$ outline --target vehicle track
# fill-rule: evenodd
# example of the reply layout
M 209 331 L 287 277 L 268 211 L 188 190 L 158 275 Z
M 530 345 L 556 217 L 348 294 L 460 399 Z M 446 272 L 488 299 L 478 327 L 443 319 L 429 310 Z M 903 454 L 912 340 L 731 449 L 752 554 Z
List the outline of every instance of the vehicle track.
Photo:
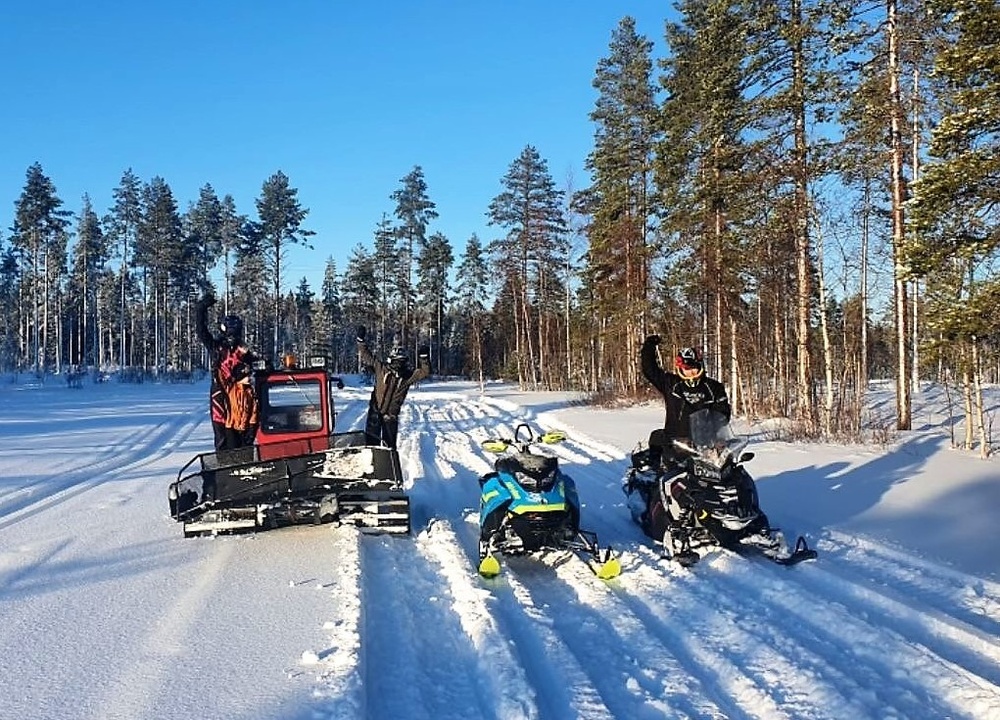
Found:
M 0 512 L 0 531 L 99 486 L 115 480 L 126 472 L 147 467 L 174 453 L 177 446 L 185 442 L 205 420 L 203 404 L 199 404 L 186 411 L 157 424 L 133 438 L 125 445 L 105 454 L 100 458 L 63 473 L 56 473 L 34 480 L 23 499 L 5 503 Z

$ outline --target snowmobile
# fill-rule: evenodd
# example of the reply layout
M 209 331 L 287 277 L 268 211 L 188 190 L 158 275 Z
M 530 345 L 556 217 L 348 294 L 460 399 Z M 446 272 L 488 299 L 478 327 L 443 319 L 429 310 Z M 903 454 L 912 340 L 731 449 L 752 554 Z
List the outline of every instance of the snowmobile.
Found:
M 486 451 L 502 455 L 494 462 L 494 470 L 480 477 L 480 514 L 479 573 L 484 577 L 494 577 L 500 573 L 498 554 L 520 555 L 547 549 L 567 549 L 586 556 L 588 564 L 599 578 L 608 579 L 617 576 L 621 570 L 620 564 L 609 547 L 601 551 L 596 534 L 579 528 L 580 506 L 575 481 L 560 469 L 556 457 L 532 452 L 532 446 L 555 444 L 566 438 L 564 433 L 552 431 L 537 436 L 528 424 L 522 423 L 515 428 L 514 437 L 490 439 L 483 442 L 482 446 Z
M 405 493 L 397 450 L 370 443 L 364 431 L 335 433 L 336 416 L 332 388 L 344 386 L 342 379 L 328 372 L 325 358 L 317 357 L 301 368 L 290 362 L 280 369 L 257 368 L 253 376 L 259 402 L 259 424 L 253 446 L 199 454 L 182 467 L 167 493 L 172 518 L 183 524 L 184 537 L 255 531 L 299 524 L 335 522 L 357 525 L 363 532 L 403 534 L 410 533 L 410 501 Z
M 652 431 L 648 445 L 639 444 L 631 455 L 631 463 L 625 475 L 623 486 L 633 518 L 651 538 L 662 543 L 664 556 L 688 567 L 700 558 L 699 549 L 717 546 L 743 553 L 757 553 L 779 564 L 792 565 L 818 556 L 801 535 L 797 540 L 794 549 L 790 551 L 781 530 L 770 526 L 767 516 L 760 510 L 755 482 L 743 466 L 755 456 L 753 452 L 744 452 L 749 440 L 734 434 L 726 417 L 712 408 L 694 412 L 690 419 L 690 439 L 673 439 L 666 443 L 663 430 Z

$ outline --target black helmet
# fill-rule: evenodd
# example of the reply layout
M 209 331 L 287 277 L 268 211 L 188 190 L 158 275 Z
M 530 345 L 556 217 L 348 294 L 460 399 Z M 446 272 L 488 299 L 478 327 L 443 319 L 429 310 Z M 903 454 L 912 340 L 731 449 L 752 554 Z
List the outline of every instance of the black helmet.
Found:
M 219 327 L 222 334 L 223 338 L 228 344 L 235 345 L 241 344 L 243 339 L 243 321 L 239 316 L 233 315 L 224 315 L 219 322 Z
M 407 365 L 408 359 L 406 352 L 401 346 L 395 345 L 390 352 L 388 359 L 389 366 L 396 371 L 400 371 Z

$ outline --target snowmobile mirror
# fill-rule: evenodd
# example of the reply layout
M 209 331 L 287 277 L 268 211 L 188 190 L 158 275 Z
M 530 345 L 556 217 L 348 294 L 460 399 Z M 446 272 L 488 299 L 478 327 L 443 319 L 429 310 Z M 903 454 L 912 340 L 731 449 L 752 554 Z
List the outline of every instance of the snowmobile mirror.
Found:
M 755 456 L 755 452 L 745 452 L 740 456 L 739 461 L 740 463 L 744 463 L 752 460 Z
M 549 431 L 542 435 L 540 439 L 545 444 L 554 444 L 563 441 L 566 437 L 565 433 L 560 431 Z
M 496 453 L 501 453 L 507 450 L 508 444 L 507 442 L 500 440 L 487 440 L 482 443 L 483 449 L 489 452 Z

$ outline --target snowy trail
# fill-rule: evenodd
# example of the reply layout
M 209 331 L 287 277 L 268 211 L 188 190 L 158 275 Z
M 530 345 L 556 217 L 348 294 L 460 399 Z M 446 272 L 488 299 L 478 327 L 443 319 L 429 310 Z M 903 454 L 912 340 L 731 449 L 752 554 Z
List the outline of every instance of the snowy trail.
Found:
M 75 720 L 203 717 L 215 720 L 493 719 L 654 718 L 833 720 L 864 718 L 1000 720 L 1000 584 L 967 574 L 882 542 L 828 528 L 818 539 L 820 560 L 789 569 L 717 550 L 689 570 L 667 563 L 631 521 L 620 486 L 626 452 L 566 425 L 570 437 L 552 449 L 576 481 L 584 504 L 583 525 L 620 553 L 624 572 L 615 581 L 600 581 L 579 557 L 564 552 L 504 559 L 501 577 L 488 581 L 478 577 L 478 477 L 492 466 L 479 442 L 525 421 L 547 428 L 560 426 L 560 414 L 433 385 L 412 392 L 401 419 L 400 457 L 414 512 L 411 537 L 367 536 L 349 527 L 300 527 L 246 536 L 185 539 L 166 513 L 166 489 L 181 465 L 211 442 L 200 387 L 160 396 L 152 419 L 108 449 L 88 414 L 114 411 L 97 404 L 66 423 L 81 460 L 75 468 L 56 452 L 52 464 L 14 475 L 0 486 L 0 656 L 4 672 L 22 679 L 21 695 L 0 694 L 0 717 Z M 348 387 L 337 398 L 341 431 L 363 426 L 368 392 Z M 10 470 L 21 447 L 38 453 L 46 443 L 26 424 L 0 449 L 0 469 Z M 75 702 L 67 707 L 59 687 L 78 686 Z M 78 617 L 93 626 L 81 634 Z M 94 657 L 102 671 L 92 678 Z

